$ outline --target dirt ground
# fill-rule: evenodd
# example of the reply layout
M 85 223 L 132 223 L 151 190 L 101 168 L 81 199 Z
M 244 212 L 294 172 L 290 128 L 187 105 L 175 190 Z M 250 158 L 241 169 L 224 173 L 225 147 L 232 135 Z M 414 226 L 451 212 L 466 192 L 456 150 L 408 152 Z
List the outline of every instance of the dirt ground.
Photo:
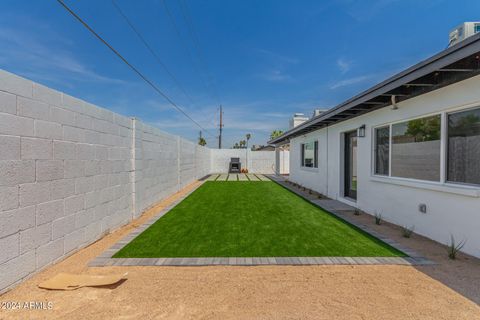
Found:
M 44 319 L 205 319 L 436 319 L 480 319 L 480 260 L 462 254 L 456 262 L 446 258 L 445 248 L 437 243 L 416 235 L 409 239 L 402 238 L 399 228 L 388 224 L 374 227 L 378 230 L 422 253 L 439 264 L 435 266 L 412 267 L 406 266 L 224 266 L 200 267 L 87 267 L 88 262 L 112 245 L 160 209 L 194 186 L 193 184 L 150 210 L 139 219 L 58 263 L 49 267 L 0 297 L 0 302 L 46 301 L 53 304 L 52 310 L 0 310 L 0 319 Z M 72 291 L 50 291 L 37 288 L 38 283 L 51 277 L 60 272 L 95 274 L 128 273 L 128 280 L 114 287 L 106 288 L 83 288 Z M 373 216 L 362 215 L 356 218 L 373 225 Z

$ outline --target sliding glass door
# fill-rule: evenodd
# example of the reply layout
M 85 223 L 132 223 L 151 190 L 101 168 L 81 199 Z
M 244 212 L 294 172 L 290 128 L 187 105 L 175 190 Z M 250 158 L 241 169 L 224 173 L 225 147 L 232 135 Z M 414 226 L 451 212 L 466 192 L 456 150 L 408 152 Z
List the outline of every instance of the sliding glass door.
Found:
M 345 133 L 345 139 L 344 146 L 345 144 L 344 157 L 344 179 L 345 177 L 344 186 L 344 196 L 356 200 L 357 198 L 357 130 Z

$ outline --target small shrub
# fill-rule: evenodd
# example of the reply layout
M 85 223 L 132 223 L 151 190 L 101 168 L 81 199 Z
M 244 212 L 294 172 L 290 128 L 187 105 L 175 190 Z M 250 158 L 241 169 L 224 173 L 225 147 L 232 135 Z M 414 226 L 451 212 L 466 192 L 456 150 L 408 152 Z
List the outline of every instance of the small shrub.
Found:
M 359 216 L 361 213 L 359 209 L 357 207 L 354 211 L 354 215 Z
M 381 225 L 382 221 L 382 214 L 377 212 L 375 212 L 375 224 L 377 225 Z
M 463 248 L 466 242 L 466 240 L 465 239 L 456 244 L 456 242 L 453 235 L 451 235 L 451 237 L 449 245 L 447 247 L 448 257 L 453 260 L 456 259 L 456 256 L 459 251 Z
M 412 225 L 411 227 L 403 226 L 402 229 L 402 233 L 403 237 L 408 238 L 410 238 L 414 230 L 414 226 Z
M 309 190 L 309 193 L 310 195 L 314 193 L 313 192 L 310 188 Z
M 320 194 L 319 194 L 316 196 L 320 199 L 322 199 L 324 197 Z

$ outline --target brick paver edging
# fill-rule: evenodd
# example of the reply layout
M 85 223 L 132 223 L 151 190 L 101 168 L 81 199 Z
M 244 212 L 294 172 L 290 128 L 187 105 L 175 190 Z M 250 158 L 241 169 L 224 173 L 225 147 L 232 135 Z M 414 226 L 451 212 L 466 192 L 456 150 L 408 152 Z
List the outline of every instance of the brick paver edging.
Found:
M 217 265 L 240 266 L 271 265 L 417 265 L 432 264 L 432 262 L 414 252 L 383 236 L 367 228 L 367 227 L 348 220 L 332 212 L 331 213 L 380 239 L 395 248 L 409 255 L 409 257 L 226 257 L 170 258 L 112 258 L 116 253 L 187 197 L 204 183 L 206 179 L 197 186 L 165 208 L 145 223 L 123 238 L 89 263 L 89 267 L 116 266 L 204 266 Z M 270 176 L 271 179 L 300 196 L 306 198 L 287 185 L 284 185 L 284 180 L 280 180 Z

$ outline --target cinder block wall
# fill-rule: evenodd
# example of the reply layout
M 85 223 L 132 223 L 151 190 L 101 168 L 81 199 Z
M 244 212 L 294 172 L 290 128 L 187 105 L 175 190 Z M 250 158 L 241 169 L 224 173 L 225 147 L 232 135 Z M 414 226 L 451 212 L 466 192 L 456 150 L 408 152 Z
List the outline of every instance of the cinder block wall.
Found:
M 147 208 L 197 178 L 210 172 L 210 151 L 178 137 L 166 134 L 155 128 L 96 106 L 4 71 L 0 70 L 0 292 L 40 269 L 93 242 L 107 232 L 127 223 Z
M 135 160 L 134 164 L 135 168 L 134 201 L 134 207 L 135 216 L 139 216 L 143 211 L 163 198 L 179 190 L 195 180 L 205 176 L 210 173 L 209 148 L 198 146 L 191 142 L 176 136 L 168 134 L 152 126 L 145 124 L 138 120 L 134 120 L 135 150 Z

